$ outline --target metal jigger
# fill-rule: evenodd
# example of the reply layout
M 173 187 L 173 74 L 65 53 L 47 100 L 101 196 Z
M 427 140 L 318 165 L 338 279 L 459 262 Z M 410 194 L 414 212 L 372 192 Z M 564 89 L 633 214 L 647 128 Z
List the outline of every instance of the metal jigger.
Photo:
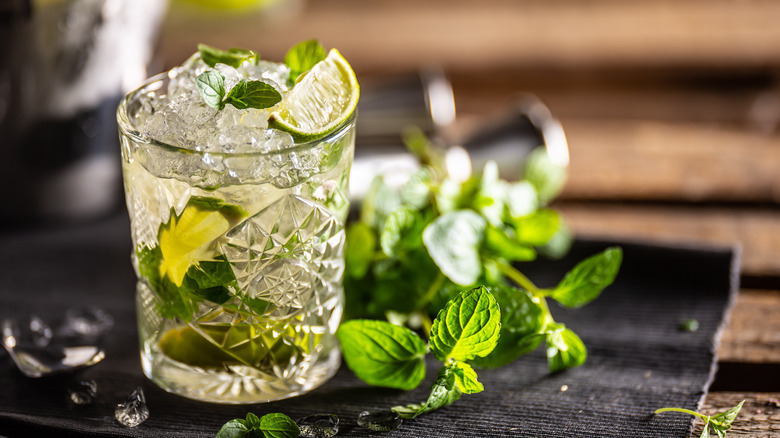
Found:
M 516 96 L 514 104 L 505 114 L 482 125 L 479 129 L 460 138 L 454 138 L 451 134 L 456 117 L 454 94 L 451 84 L 441 69 L 428 69 L 417 75 L 399 76 L 369 83 L 362 87 L 357 130 L 357 147 L 350 183 L 351 198 L 356 201 L 361 201 L 374 176 L 382 174 L 387 184 L 401 186 L 419 166 L 418 160 L 407 151 L 401 139 L 401 133 L 410 126 L 417 127 L 429 137 L 445 143 L 447 149 L 445 160 L 449 174 L 457 179 L 466 179 L 473 169 L 481 170 L 489 159 L 497 162 L 502 177 L 509 180 L 516 179 L 526 157 L 534 148 L 544 146 L 552 162 L 565 167 L 569 162 L 568 146 L 562 126 L 542 101 L 531 93 Z

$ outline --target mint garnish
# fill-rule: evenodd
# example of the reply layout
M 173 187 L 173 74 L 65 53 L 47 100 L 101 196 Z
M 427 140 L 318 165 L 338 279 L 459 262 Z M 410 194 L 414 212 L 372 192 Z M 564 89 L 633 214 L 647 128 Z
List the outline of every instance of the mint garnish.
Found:
M 315 40 L 309 40 L 299 43 L 294 46 L 287 52 L 284 62 L 290 69 L 290 73 L 288 79 L 288 84 L 292 86 L 296 81 L 300 75 L 311 69 L 315 65 L 327 57 L 326 51 L 319 41 Z
M 244 109 L 251 108 L 262 109 L 272 107 L 282 100 L 281 94 L 270 84 L 260 81 L 253 81 L 241 80 L 233 87 L 225 98 L 223 104 L 230 104 L 239 109 Z
M 230 104 L 239 109 L 255 108 L 260 109 L 272 107 L 282 100 L 281 94 L 271 85 L 262 81 L 248 81 L 242 78 L 225 96 L 225 76 L 217 70 L 209 70 L 199 75 L 196 79 L 196 84 L 199 94 L 207 105 L 218 110 L 223 109 L 226 104 Z
M 705 422 L 701 438 L 707 438 L 711 437 L 709 429 L 712 428 L 719 438 L 725 438 L 727 432 L 736 418 L 745 401 L 743 400 L 738 405 L 731 408 L 726 411 L 713 416 L 708 416 L 691 410 L 680 408 L 662 408 L 655 411 L 655 415 L 665 412 L 681 412 L 701 418 Z
M 203 44 L 199 44 L 198 48 L 201 58 L 206 65 L 213 68 L 218 63 L 226 64 L 234 68 L 239 68 L 244 61 L 248 61 L 253 64 L 258 64 L 259 56 L 256 52 L 246 49 L 232 48 L 227 51 L 222 50 Z
M 413 418 L 419 415 L 448 405 L 459 399 L 462 393 L 475 393 L 484 390 L 474 370 L 466 361 L 489 354 L 495 347 L 499 336 L 501 315 L 498 305 L 487 289 L 481 287 L 461 292 L 437 316 L 430 331 L 430 349 L 443 364 L 433 385 L 428 400 L 422 403 L 394 407 L 393 410 L 405 418 Z M 401 389 L 413 389 L 421 382 L 425 374 L 425 343 L 411 330 L 385 321 L 363 320 L 354 320 L 343 323 L 337 332 L 345 361 L 357 376 L 370 384 Z
M 279 413 L 275 413 L 267 414 L 260 418 L 251 412 L 247 414 L 246 419 L 237 419 L 231 420 L 224 424 L 220 431 L 216 434 L 216 438 L 296 438 L 300 436 L 301 431 L 297 424 L 286 415 Z

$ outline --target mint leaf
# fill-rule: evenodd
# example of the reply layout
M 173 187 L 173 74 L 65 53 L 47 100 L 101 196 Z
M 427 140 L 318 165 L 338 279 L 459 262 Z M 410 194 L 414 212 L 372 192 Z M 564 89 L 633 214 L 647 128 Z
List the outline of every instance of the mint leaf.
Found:
M 216 438 L 236 438 L 249 437 L 252 433 L 249 428 L 247 428 L 245 421 L 241 419 L 235 419 L 227 422 L 222 427 L 216 435 Z
M 271 413 L 263 416 L 259 422 L 259 430 L 262 431 L 264 438 L 298 438 L 301 432 L 297 424 L 286 415 L 279 413 Z
M 254 413 L 248 412 L 246 417 L 245 424 L 248 429 L 253 430 L 259 429 L 261 427 L 261 423 L 260 420 Z
M 581 307 L 596 298 L 603 290 L 613 282 L 618 273 L 622 260 L 622 250 L 618 247 L 610 247 L 603 252 L 590 257 L 576 265 L 572 270 L 567 273 L 562 281 L 551 291 L 550 296 L 564 306 L 574 308 Z
M 475 284 L 483 270 L 479 254 L 479 248 L 482 242 L 486 223 L 484 218 L 471 210 L 457 210 L 441 215 L 425 228 L 423 235 L 423 241 L 429 253 L 436 264 L 447 277 L 455 283 L 465 287 Z
M 223 99 L 225 95 L 225 79 L 223 74 L 216 70 L 209 70 L 197 76 L 195 83 L 199 94 L 206 104 L 214 109 L 221 110 L 224 106 Z
M 538 248 L 538 251 L 542 254 L 553 259 L 559 259 L 566 255 L 570 249 L 573 239 L 572 232 L 564 220 L 561 217 L 558 229 L 543 246 Z
M 230 264 L 224 255 L 218 256 L 214 261 L 202 261 L 197 264 L 190 267 L 184 277 L 182 285 L 188 292 L 198 297 L 218 304 L 222 304 L 226 302 L 231 298 L 233 291 L 238 289 L 237 281 Z
M 327 57 L 326 51 L 319 41 L 315 40 L 308 40 L 297 44 L 290 49 L 285 56 L 284 63 L 290 68 L 290 72 L 288 80 L 289 85 L 293 85 L 297 80 L 300 75 L 308 71 L 321 61 Z
M 391 409 L 405 419 L 412 419 L 422 414 L 427 413 L 440 408 L 448 406 L 461 398 L 462 393 L 456 384 L 455 374 L 449 366 L 441 366 L 436 380 L 431 387 L 431 391 L 429 397 L 424 403 L 418 404 L 411 404 L 404 406 L 396 406 Z
M 477 375 L 473 368 L 468 363 L 455 361 L 450 366 L 451 370 L 455 377 L 455 381 L 457 386 L 461 392 L 469 394 L 476 393 L 483 391 L 484 387 L 477 379 Z
M 479 186 L 473 201 L 473 208 L 479 212 L 492 225 L 496 227 L 502 226 L 503 222 L 508 186 L 507 182 L 499 178 L 498 164 L 492 160 L 486 163 L 479 181 Z
M 346 275 L 356 278 L 361 278 L 365 276 L 371 264 L 376 244 L 373 231 L 370 226 L 361 222 L 350 224 L 346 231 L 346 244 L 345 255 Z
M 531 214 L 538 209 L 538 199 L 535 187 L 529 181 L 520 181 L 509 184 L 506 195 L 507 199 L 507 205 L 510 218 L 517 219 Z
M 281 94 L 271 85 L 262 81 L 249 81 L 242 79 L 231 89 L 225 98 L 223 104 L 230 104 L 239 109 L 255 108 L 258 109 L 270 108 L 280 102 L 282 98 Z
M 400 194 L 385 183 L 383 176 L 379 175 L 373 179 L 363 200 L 361 208 L 361 221 L 367 224 L 376 230 L 381 230 L 385 220 L 388 215 L 401 206 Z
M 158 311 L 163 318 L 179 318 L 187 322 L 191 320 L 196 306 L 186 294 L 182 294 L 179 288 L 166 276 L 160 276 L 160 265 L 163 259 L 162 252 L 159 246 L 151 247 L 144 245 L 136 248 L 136 254 L 138 265 L 140 275 L 145 278 L 149 285 L 156 293 L 158 299 L 156 303 Z
M 531 261 L 536 259 L 537 253 L 535 249 L 529 246 L 523 245 L 517 242 L 507 235 L 503 229 L 499 229 L 489 224 L 485 230 L 484 239 L 484 245 L 487 250 L 504 259 L 511 261 Z
M 547 312 L 542 302 L 543 298 L 539 298 L 524 290 L 501 286 L 488 288 L 496 300 L 501 310 L 501 328 L 498 342 L 494 350 L 486 356 L 472 359 L 469 363 L 480 368 L 495 368 L 511 363 L 520 356 L 536 349 L 546 337 L 540 334 L 545 323 Z
M 241 207 L 237 205 L 227 203 L 223 200 L 218 198 L 197 196 L 191 196 L 187 202 L 187 206 L 192 206 L 205 211 L 218 211 L 227 219 L 231 222 L 235 223 L 249 215 L 248 212 Z
M 426 167 L 422 167 L 413 174 L 402 188 L 400 194 L 402 204 L 412 210 L 419 210 L 427 206 L 430 201 L 431 189 L 430 185 L 433 179 L 431 171 Z
M 555 329 L 547 333 L 547 352 L 548 364 L 551 372 L 556 372 L 581 365 L 585 362 L 587 355 L 586 347 L 579 337 L 572 331 L 561 324 L 554 323 Z
M 548 209 L 542 209 L 530 215 L 514 220 L 515 234 L 515 240 L 523 244 L 534 246 L 541 246 L 546 244 L 553 236 L 559 228 L 561 220 L 559 215 L 556 211 Z
M 424 222 L 420 214 L 407 208 L 399 208 L 391 213 L 387 218 L 380 234 L 380 244 L 384 253 L 389 256 L 396 256 L 397 252 L 402 250 L 416 247 L 422 245 L 421 234 L 422 231 L 421 226 Z
M 341 324 L 336 334 L 341 346 L 343 356 L 348 366 L 357 377 L 372 385 L 408 390 L 417 387 L 425 375 L 424 356 L 426 352 L 425 343 L 411 330 L 382 321 L 366 320 L 352 320 Z
M 487 356 L 495 347 L 499 337 L 501 317 L 499 307 L 494 298 L 486 288 L 478 287 L 473 289 L 461 292 L 457 297 L 449 301 L 444 309 L 439 312 L 431 327 L 430 340 L 431 350 L 439 361 L 446 362 L 450 359 L 458 361 L 467 361 L 479 356 Z
M 710 426 L 715 430 L 719 437 L 725 437 L 726 433 L 731 427 L 731 426 L 741 409 L 745 401 L 743 400 L 738 405 L 731 408 L 724 412 L 711 417 L 709 421 Z
M 300 436 L 300 430 L 297 424 L 286 415 L 279 413 L 271 413 L 259 418 L 254 414 L 250 412 L 246 415 L 246 420 L 240 419 L 229 420 L 220 430 L 217 434 L 215 438 L 239 438 L 243 437 L 252 438 L 296 438 Z
M 201 58 L 206 65 L 213 68 L 218 63 L 226 64 L 234 68 L 239 68 L 244 61 L 248 61 L 253 64 L 257 64 L 259 57 L 257 53 L 251 50 L 236 48 L 232 48 L 227 51 L 222 50 L 203 44 L 199 44 L 198 48 Z
M 527 157 L 522 177 L 533 185 L 536 189 L 538 196 L 539 205 L 545 205 L 554 199 L 560 192 L 563 188 L 567 177 L 567 168 L 556 164 L 549 158 L 546 148 L 540 147 L 533 150 Z

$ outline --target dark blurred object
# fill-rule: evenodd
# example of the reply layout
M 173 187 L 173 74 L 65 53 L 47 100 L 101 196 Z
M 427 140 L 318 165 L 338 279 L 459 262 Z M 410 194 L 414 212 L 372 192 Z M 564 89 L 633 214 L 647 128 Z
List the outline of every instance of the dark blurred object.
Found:
M 440 68 L 429 68 L 418 74 L 400 74 L 366 81 L 361 86 L 361 95 L 358 108 L 359 114 L 357 125 L 357 143 L 374 146 L 398 146 L 401 142 L 401 135 L 404 129 L 413 125 L 429 135 L 436 135 L 449 128 L 455 121 L 455 103 L 451 84 Z
M 462 138 L 456 138 L 451 132 L 456 119 L 455 102 L 451 84 L 440 69 L 429 69 L 417 75 L 401 75 L 373 80 L 362 87 L 357 126 L 357 145 L 350 185 L 351 198 L 361 200 L 375 175 L 382 174 L 390 185 L 401 185 L 420 165 L 403 144 L 402 133 L 410 126 L 417 127 L 429 137 L 439 140 L 448 147 L 446 162 L 452 177 L 465 178 L 473 170 L 479 172 L 489 160 L 497 161 L 502 178 L 515 180 L 527 155 L 535 148 L 544 146 L 553 163 L 566 167 L 569 162 L 568 146 L 562 126 L 542 101 L 532 94 L 521 94 L 516 96 L 510 109 Z
M 5 164 L 0 176 L 0 184 L 4 189 L 4 206 L 0 211 L 0 223 L 6 230 L 43 224 L 71 222 L 96 218 L 116 210 L 121 204 L 121 177 L 115 116 L 117 103 L 124 91 L 144 80 L 153 41 L 166 4 L 159 0 L 13 0 L 0 6 L 0 37 L 9 53 L 0 60 L 0 148 Z
M 529 153 L 537 147 L 544 146 L 552 162 L 565 168 L 569 163 L 568 145 L 562 126 L 542 101 L 532 94 L 521 94 L 516 97 L 512 108 L 500 117 L 467 136 L 461 143 L 471 157 L 472 167 L 477 170 L 482 169 L 487 161 L 493 160 L 498 163 L 500 174 L 507 179 L 516 179 L 522 164 Z

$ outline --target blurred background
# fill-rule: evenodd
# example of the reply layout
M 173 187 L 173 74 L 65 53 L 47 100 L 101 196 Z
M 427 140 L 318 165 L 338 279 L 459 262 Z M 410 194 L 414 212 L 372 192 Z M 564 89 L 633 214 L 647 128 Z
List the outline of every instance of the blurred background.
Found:
M 251 47 L 268 59 L 282 60 L 287 49 L 300 40 L 317 37 L 328 47 L 337 47 L 351 63 L 365 89 L 388 75 L 410 74 L 439 67 L 451 81 L 457 114 L 452 135 L 467 137 L 510 112 L 519 93 L 530 92 L 539 97 L 562 123 L 571 153 L 569 179 L 557 205 L 569 219 L 576 233 L 673 242 L 742 243 L 744 274 L 758 278 L 780 276 L 780 27 L 780 2 L 755 0 L 654 0 L 635 2 L 608 0 L 493 0 L 489 1 L 439 0 L 239 1 L 249 8 L 240 14 L 198 11 L 194 1 L 175 0 L 162 28 L 156 53 L 160 71 L 182 62 L 200 41 L 219 47 Z
M 569 179 L 557 206 L 568 216 L 576 233 L 667 241 L 742 245 L 744 274 L 757 279 L 780 276 L 780 25 L 780 3 L 770 0 L 654 0 L 635 2 L 608 0 L 431 0 L 423 2 L 408 0 L 170 0 L 28 0 L 0 1 L 0 39 L 6 41 L 0 63 L 0 148 L 15 165 L 3 172 L 0 181 L 15 208 L 3 208 L 2 223 L 23 226 L 38 218 L 75 221 L 97 217 L 121 203 L 113 111 L 120 96 L 145 78 L 184 62 L 200 42 L 223 48 L 238 46 L 255 49 L 266 59 L 281 60 L 289 47 L 303 39 L 319 38 L 326 47 L 337 47 L 352 64 L 364 89 L 359 131 L 365 150 L 381 142 L 378 135 L 396 132 L 412 122 L 457 144 L 476 137 L 515 110 L 519 93 L 533 93 L 545 103 L 566 132 L 571 156 Z M 433 77 L 451 85 L 457 114 L 435 124 L 426 116 L 423 91 Z

